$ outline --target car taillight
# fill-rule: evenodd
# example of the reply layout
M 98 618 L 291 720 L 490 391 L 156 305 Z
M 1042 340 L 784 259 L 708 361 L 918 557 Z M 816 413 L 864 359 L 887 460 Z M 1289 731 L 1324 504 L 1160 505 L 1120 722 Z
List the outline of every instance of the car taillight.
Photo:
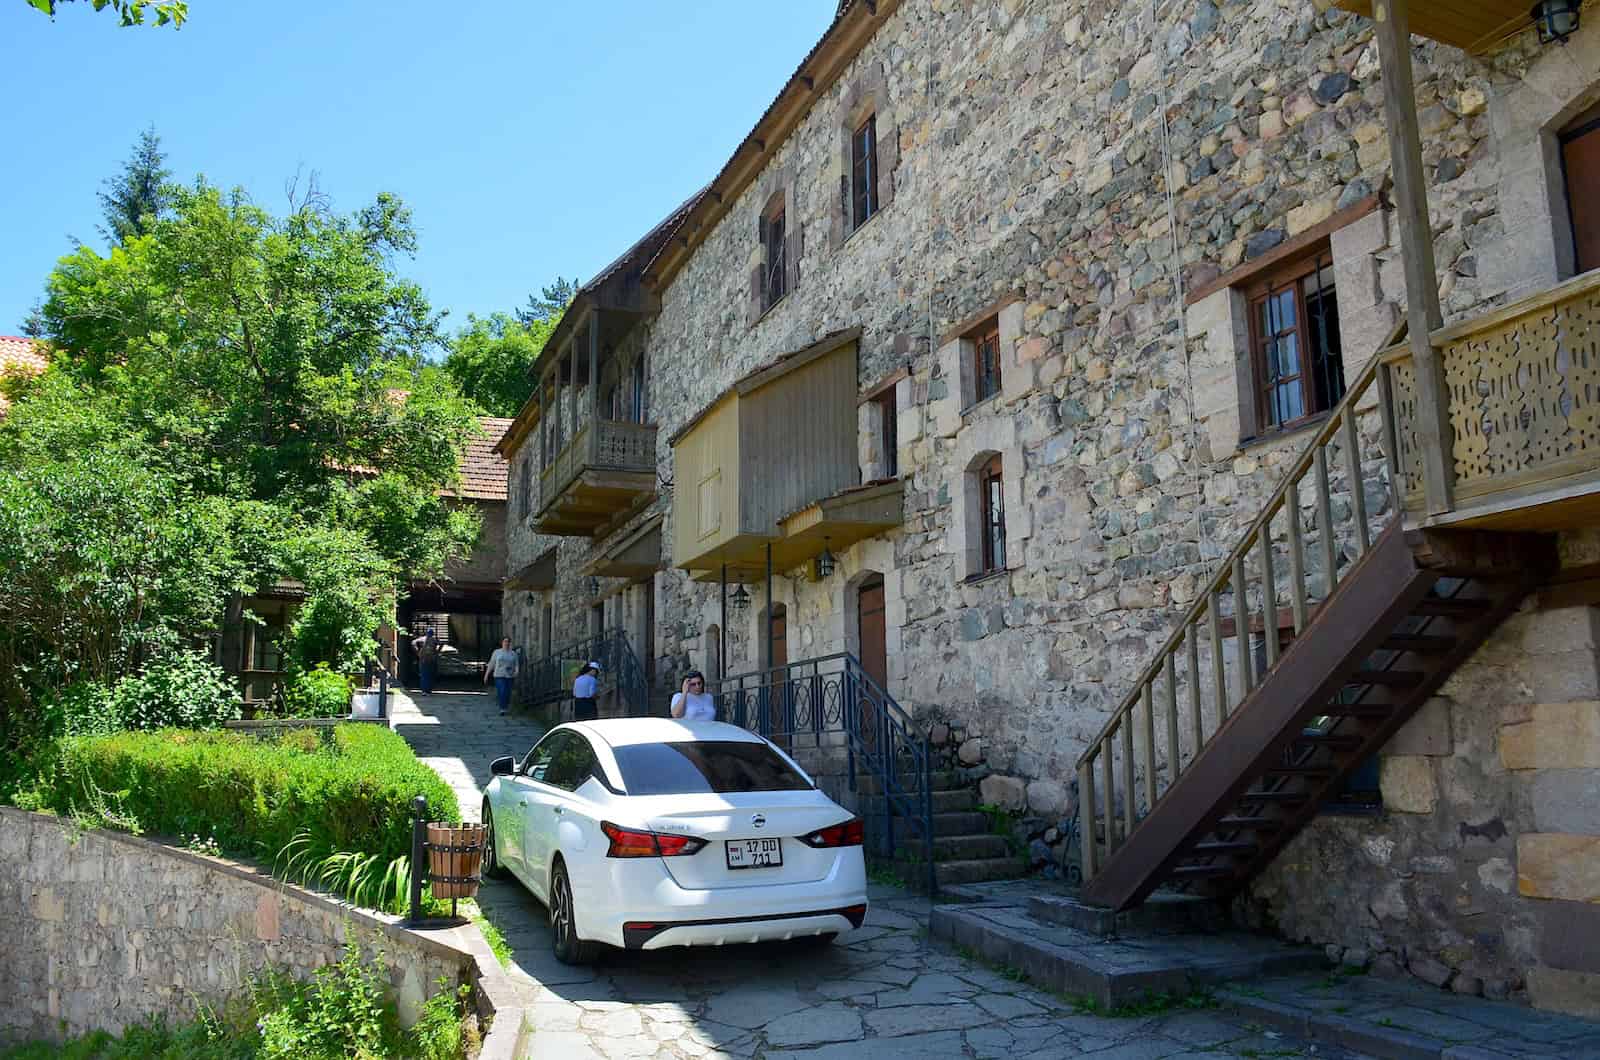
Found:
M 617 858 L 691 856 L 705 846 L 706 841 L 698 838 L 671 834 L 628 829 L 603 821 L 600 826 L 609 841 L 607 856 Z
M 827 848 L 863 845 L 863 820 L 857 817 L 844 822 L 818 830 L 800 837 L 800 841 L 814 848 Z

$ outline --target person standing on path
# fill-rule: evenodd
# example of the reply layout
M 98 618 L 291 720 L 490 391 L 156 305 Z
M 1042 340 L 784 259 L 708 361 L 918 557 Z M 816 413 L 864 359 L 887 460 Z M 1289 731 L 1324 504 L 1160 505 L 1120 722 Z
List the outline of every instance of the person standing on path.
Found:
M 597 680 L 596 675 L 600 669 L 599 663 L 591 661 L 581 669 L 574 683 L 573 690 L 574 705 L 573 712 L 574 720 L 594 720 L 599 716 L 596 702 Z
M 699 671 L 690 671 L 686 676 L 681 687 L 681 691 L 673 696 L 670 707 L 672 717 L 690 721 L 716 721 L 716 707 L 714 697 L 705 691 L 705 679 Z
M 415 639 L 412 643 L 418 660 L 421 691 L 425 694 L 431 694 L 439 655 L 439 644 L 434 629 L 430 626 L 423 636 Z
M 511 639 L 504 636 L 499 647 L 492 654 L 485 668 L 485 685 L 492 676 L 495 686 L 500 716 L 506 715 L 510 704 L 514 679 L 518 674 L 520 666 L 520 658 L 511 647 Z

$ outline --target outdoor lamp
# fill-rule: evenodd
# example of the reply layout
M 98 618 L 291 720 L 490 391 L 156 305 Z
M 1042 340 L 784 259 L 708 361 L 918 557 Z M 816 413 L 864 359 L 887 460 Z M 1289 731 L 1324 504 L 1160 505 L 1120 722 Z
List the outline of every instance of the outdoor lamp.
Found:
M 1569 37 L 1579 29 L 1582 0 L 1541 0 L 1531 9 L 1531 16 L 1537 28 L 1541 44 L 1561 43 L 1565 44 Z
M 588 593 L 592 596 L 597 595 L 599 591 L 599 585 L 598 578 L 594 576 L 590 576 L 586 581 L 586 586 Z
M 739 584 L 729 600 L 729 605 L 736 611 L 743 611 L 747 609 L 750 603 L 751 599 L 750 595 L 742 584 Z
M 826 579 L 832 575 L 836 566 L 836 559 L 827 546 L 826 536 L 823 552 L 816 558 L 816 569 L 819 578 Z

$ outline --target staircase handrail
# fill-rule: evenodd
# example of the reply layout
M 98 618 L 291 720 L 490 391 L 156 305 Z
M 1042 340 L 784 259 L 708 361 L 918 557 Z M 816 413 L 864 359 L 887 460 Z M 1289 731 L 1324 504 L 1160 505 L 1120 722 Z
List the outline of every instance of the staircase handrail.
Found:
M 781 743 L 793 734 L 843 731 L 846 738 L 850 789 L 855 790 L 856 761 L 864 763 L 879 785 L 884 801 L 886 853 L 892 857 L 894 849 L 893 817 L 901 817 L 920 835 L 925 847 L 929 894 L 936 893 L 937 881 L 933 852 L 931 743 L 918 731 L 910 715 L 877 683 L 852 653 L 842 652 L 720 678 L 707 684 L 726 719 Z M 805 727 L 793 724 L 781 730 L 773 727 L 775 690 L 781 690 L 784 714 L 793 723 L 799 697 L 790 689 L 811 686 L 805 695 L 808 718 Z M 834 718 L 829 718 L 823 681 L 838 679 L 838 709 Z M 916 783 L 908 789 L 896 764 L 901 755 L 909 756 Z M 870 740 L 861 706 L 863 695 L 875 707 Z M 754 719 L 747 714 L 751 696 L 757 701 Z M 837 665 L 836 673 L 825 673 L 823 668 Z
M 629 713 L 636 716 L 647 712 L 648 704 L 642 669 L 625 631 L 620 626 L 566 644 L 542 657 L 525 665 L 530 687 L 524 701 L 542 702 L 570 694 L 561 674 L 562 663 L 574 660 L 600 661 L 602 666 L 602 680 L 623 690 L 629 704 Z M 540 684 L 541 679 L 554 676 L 554 680 Z
M 1370 410 L 1359 405 L 1375 385 L 1384 456 L 1393 494 L 1384 529 L 1403 507 L 1392 374 L 1394 367 L 1410 360 L 1410 348 L 1402 342 L 1377 352 L 1312 436 L 1259 513 L 1107 721 L 1076 762 L 1080 804 L 1086 808 L 1081 836 L 1085 880 L 1096 874 L 1094 764 L 1100 760 L 1107 797 L 1103 809 L 1108 854 L 1117 848 L 1112 737 L 1120 734 L 1124 836 L 1132 832 L 1137 817 L 1134 779 L 1133 714 L 1142 706 L 1146 801 L 1151 809 L 1157 800 L 1154 699 L 1156 682 L 1165 677 L 1169 788 L 1185 770 L 1179 750 L 1176 657 L 1187 648 L 1191 723 L 1195 745 L 1191 766 L 1211 738 L 1202 733 L 1202 684 L 1198 651 L 1201 622 L 1208 619 L 1213 689 L 1220 729 L 1232 707 L 1243 701 L 1257 682 L 1251 648 L 1250 580 L 1244 574 L 1252 550 L 1261 550 L 1262 627 L 1269 670 L 1278 657 L 1278 606 L 1273 564 L 1271 524 L 1295 495 L 1296 517 L 1286 520 L 1291 567 L 1289 593 L 1296 635 L 1304 629 L 1309 617 L 1303 535 L 1299 514 L 1299 488 L 1314 470 L 1318 526 L 1326 574 L 1325 599 L 1338 584 L 1326 445 L 1341 435 L 1360 556 L 1371 547 L 1374 528 L 1368 525 L 1357 418 Z M 1222 643 L 1220 601 L 1225 590 L 1232 591 L 1240 696 L 1230 701 Z

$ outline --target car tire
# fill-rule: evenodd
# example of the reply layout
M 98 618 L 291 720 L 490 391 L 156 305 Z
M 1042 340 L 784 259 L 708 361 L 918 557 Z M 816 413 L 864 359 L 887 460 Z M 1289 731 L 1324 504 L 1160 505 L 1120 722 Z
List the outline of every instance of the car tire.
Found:
M 558 861 L 553 872 L 548 906 L 554 956 L 562 963 L 570 965 L 585 965 L 593 963 L 599 954 L 597 944 L 580 939 L 576 932 L 574 896 L 564 863 Z
M 486 878 L 500 880 L 509 878 L 509 872 L 500 860 L 497 848 L 497 838 L 491 808 L 486 799 L 483 805 L 482 819 L 485 827 L 484 850 L 482 857 L 482 875 Z

